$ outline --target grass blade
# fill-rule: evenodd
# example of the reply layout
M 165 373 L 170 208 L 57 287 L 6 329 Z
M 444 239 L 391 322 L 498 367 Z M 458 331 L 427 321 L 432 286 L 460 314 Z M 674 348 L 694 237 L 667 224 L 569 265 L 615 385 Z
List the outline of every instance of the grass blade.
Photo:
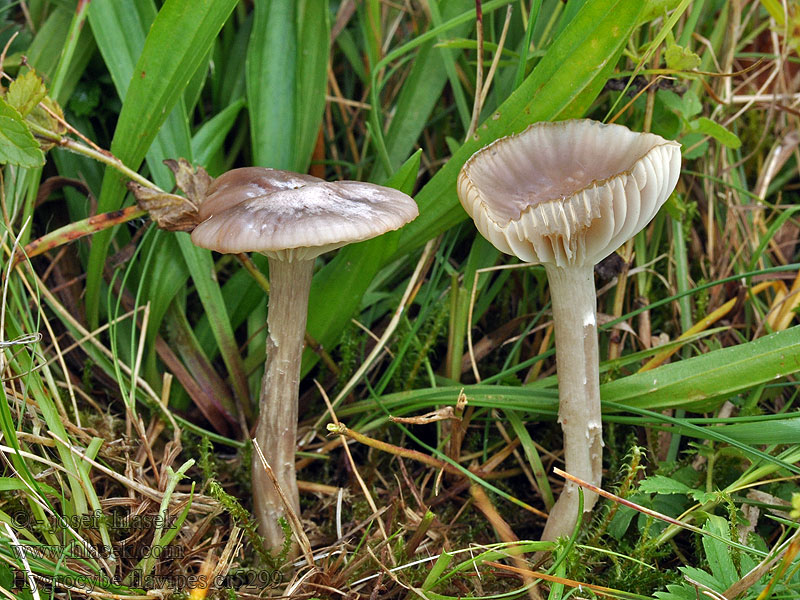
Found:
M 123 69 L 129 67 L 131 57 L 138 56 L 127 91 L 123 93 L 124 101 L 110 150 L 125 164 L 137 168 L 175 105 L 181 100 L 184 89 L 208 53 L 216 36 L 235 5 L 236 0 L 167 0 L 153 22 L 140 56 L 134 47 L 128 45 L 126 54 L 115 55 L 120 62 L 116 84 L 125 89 Z M 99 317 L 99 293 L 102 271 L 111 237 L 110 233 L 104 232 L 94 237 L 87 272 L 86 288 L 87 320 L 95 327 Z M 98 202 L 98 212 L 105 212 L 119 207 L 125 194 L 123 183 L 115 171 L 107 168 Z M 114 46 L 131 35 L 120 21 L 124 34 L 112 40 Z M 90 9 L 90 19 L 95 33 L 99 29 L 92 18 L 94 11 Z M 128 10 L 124 13 L 127 19 L 134 19 L 134 11 Z M 101 6 L 114 3 L 100 3 Z

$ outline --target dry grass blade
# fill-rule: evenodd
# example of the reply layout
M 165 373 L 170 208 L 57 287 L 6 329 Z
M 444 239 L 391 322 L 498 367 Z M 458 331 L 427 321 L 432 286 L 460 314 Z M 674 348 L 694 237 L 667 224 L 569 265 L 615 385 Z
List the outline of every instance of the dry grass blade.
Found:
M 445 420 L 450 420 L 461 421 L 461 417 L 455 414 L 455 410 L 452 406 L 448 406 L 424 414 L 410 417 L 401 417 L 391 416 L 389 417 L 392 422 L 397 423 L 416 425 L 422 425 Z
M 311 545 L 306 535 L 299 517 L 292 508 L 291 504 L 282 489 L 276 477 L 272 468 L 267 461 L 255 438 L 252 439 L 253 446 L 264 469 L 267 475 L 271 481 L 283 503 L 292 531 L 300 547 L 302 553 L 309 567 L 315 566 Z
M 538 579 L 560 584 L 581 590 L 584 588 L 596 592 L 604 597 L 617 598 L 633 597 L 633 595 L 628 595 L 622 591 L 594 584 L 585 583 L 532 570 L 506 565 L 492 561 L 487 561 L 486 564 L 495 568 L 516 573 L 524 577 L 528 577 L 534 580 Z
M 378 514 L 379 510 L 366 484 L 361 476 L 346 442 L 344 433 L 340 433 L 343 448 L 355 476 L 373 514 Z M 320 392 L 335 426 L 340 428 L 344 427 L 338 420 L 333 405 L 330 401 L 323 387 L 315 379 L 315 384 Z M 389 537 L 382 520 L 377 518 L 378 526 L 385 541 L 388 541 Z

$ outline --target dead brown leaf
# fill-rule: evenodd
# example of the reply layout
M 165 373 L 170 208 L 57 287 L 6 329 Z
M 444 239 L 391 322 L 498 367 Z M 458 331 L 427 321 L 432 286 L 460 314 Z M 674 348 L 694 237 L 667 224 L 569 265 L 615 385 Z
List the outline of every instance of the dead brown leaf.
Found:
M 145 187 L 131 181 L 127 185 L 128 189 L 133 193 L 140 208 L 148 212 L 152 220 L 162 229 L 170 231 L 192 231 L 199 222 L 197 206 L 187 198 Z

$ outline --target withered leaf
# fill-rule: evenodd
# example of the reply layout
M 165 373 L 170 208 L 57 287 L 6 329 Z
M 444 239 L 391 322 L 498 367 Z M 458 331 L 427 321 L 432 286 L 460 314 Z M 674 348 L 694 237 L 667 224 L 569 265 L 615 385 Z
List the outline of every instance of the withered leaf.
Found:
M 190 231 L 195 228 L 199 221 L 197 205 L 187 198 L 176 195 L 158 191 L 140 185 L 131 181 L 126 185 L 134 195 L 140 208 L 149 212 L 151 218 L 159 228 L 171 231 Z
M 26 120 L 58 134 L 63 135 L 68 130 L 64 124 L 64 117 L 63 112 L 59 104 L 48 96 L 46 96 L 34 107 L 26 117 Z M 41 140 L 42 149 L 46 151 L 50 149 L 55 145 L 52 142 Z
M 452 406 L 447 406 L 437 410 L 420 415 L 411 417 L 399 417 L 391 416 L 389 417 L 392 422 L 407 424 L 428 424 L 438 421 L 450 419 L 460 421 L 461 417 L 456 415 Z
M 177 161 L 173 159 L 165 159 L 163 162 L 174 174 L 177 186 L 183 191 L 187 198 L 191 201 L 198 207 L 202 204 L 205 199 L 207 190 L 213 180 L 203 167 L 199 167 L 195 171 L 190 163 L 183 158 L 179 158 Z

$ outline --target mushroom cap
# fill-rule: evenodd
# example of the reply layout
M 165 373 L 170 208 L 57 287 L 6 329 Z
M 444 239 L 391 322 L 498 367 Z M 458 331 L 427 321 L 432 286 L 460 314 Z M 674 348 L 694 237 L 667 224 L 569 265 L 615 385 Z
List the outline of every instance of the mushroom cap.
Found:
M 528 262 L 554 265 L 562 268 L 572 265 L 596 264 L 640 231 L 655 215 L 677 184 L 681 163 L 680 144 L 651 133 L 636 133 L 623 126 L 583 119 L 535 123 L 520 133 L 501 138 L 478 151 L 465 163 L 458 177 L 458 195 L 465 210 L 473 219 L 480 233 L 500 250 Z
M 245 167 L 231 170 L 224 173 L 214 180 L 206 191 L 206 198 L 200 205 L 198 211 L 198 217 L 201 222 L 215 214 L 233 206 L 247 199 L 265 195 L 277 190 L 298 188 L 309 184 L 322 182 L 322 179 L 310 175 L 296 173 L 288 171 L 262 167 Z
M 266 168 L 252 167 L 228 172 L 216 180 L 202 209 L 211 203 L 207 218 L 192 231 L 192 241 L 198 246 L 224 253 L 259 252 L 269 257 L 288 261 L 312 259 L 323 253 L 350 243 L 365 240 L 399 228 L 419 215 L 416 203 L 407 195 L 391 188 L 354 181 L 327 182 L 314 177 Z

